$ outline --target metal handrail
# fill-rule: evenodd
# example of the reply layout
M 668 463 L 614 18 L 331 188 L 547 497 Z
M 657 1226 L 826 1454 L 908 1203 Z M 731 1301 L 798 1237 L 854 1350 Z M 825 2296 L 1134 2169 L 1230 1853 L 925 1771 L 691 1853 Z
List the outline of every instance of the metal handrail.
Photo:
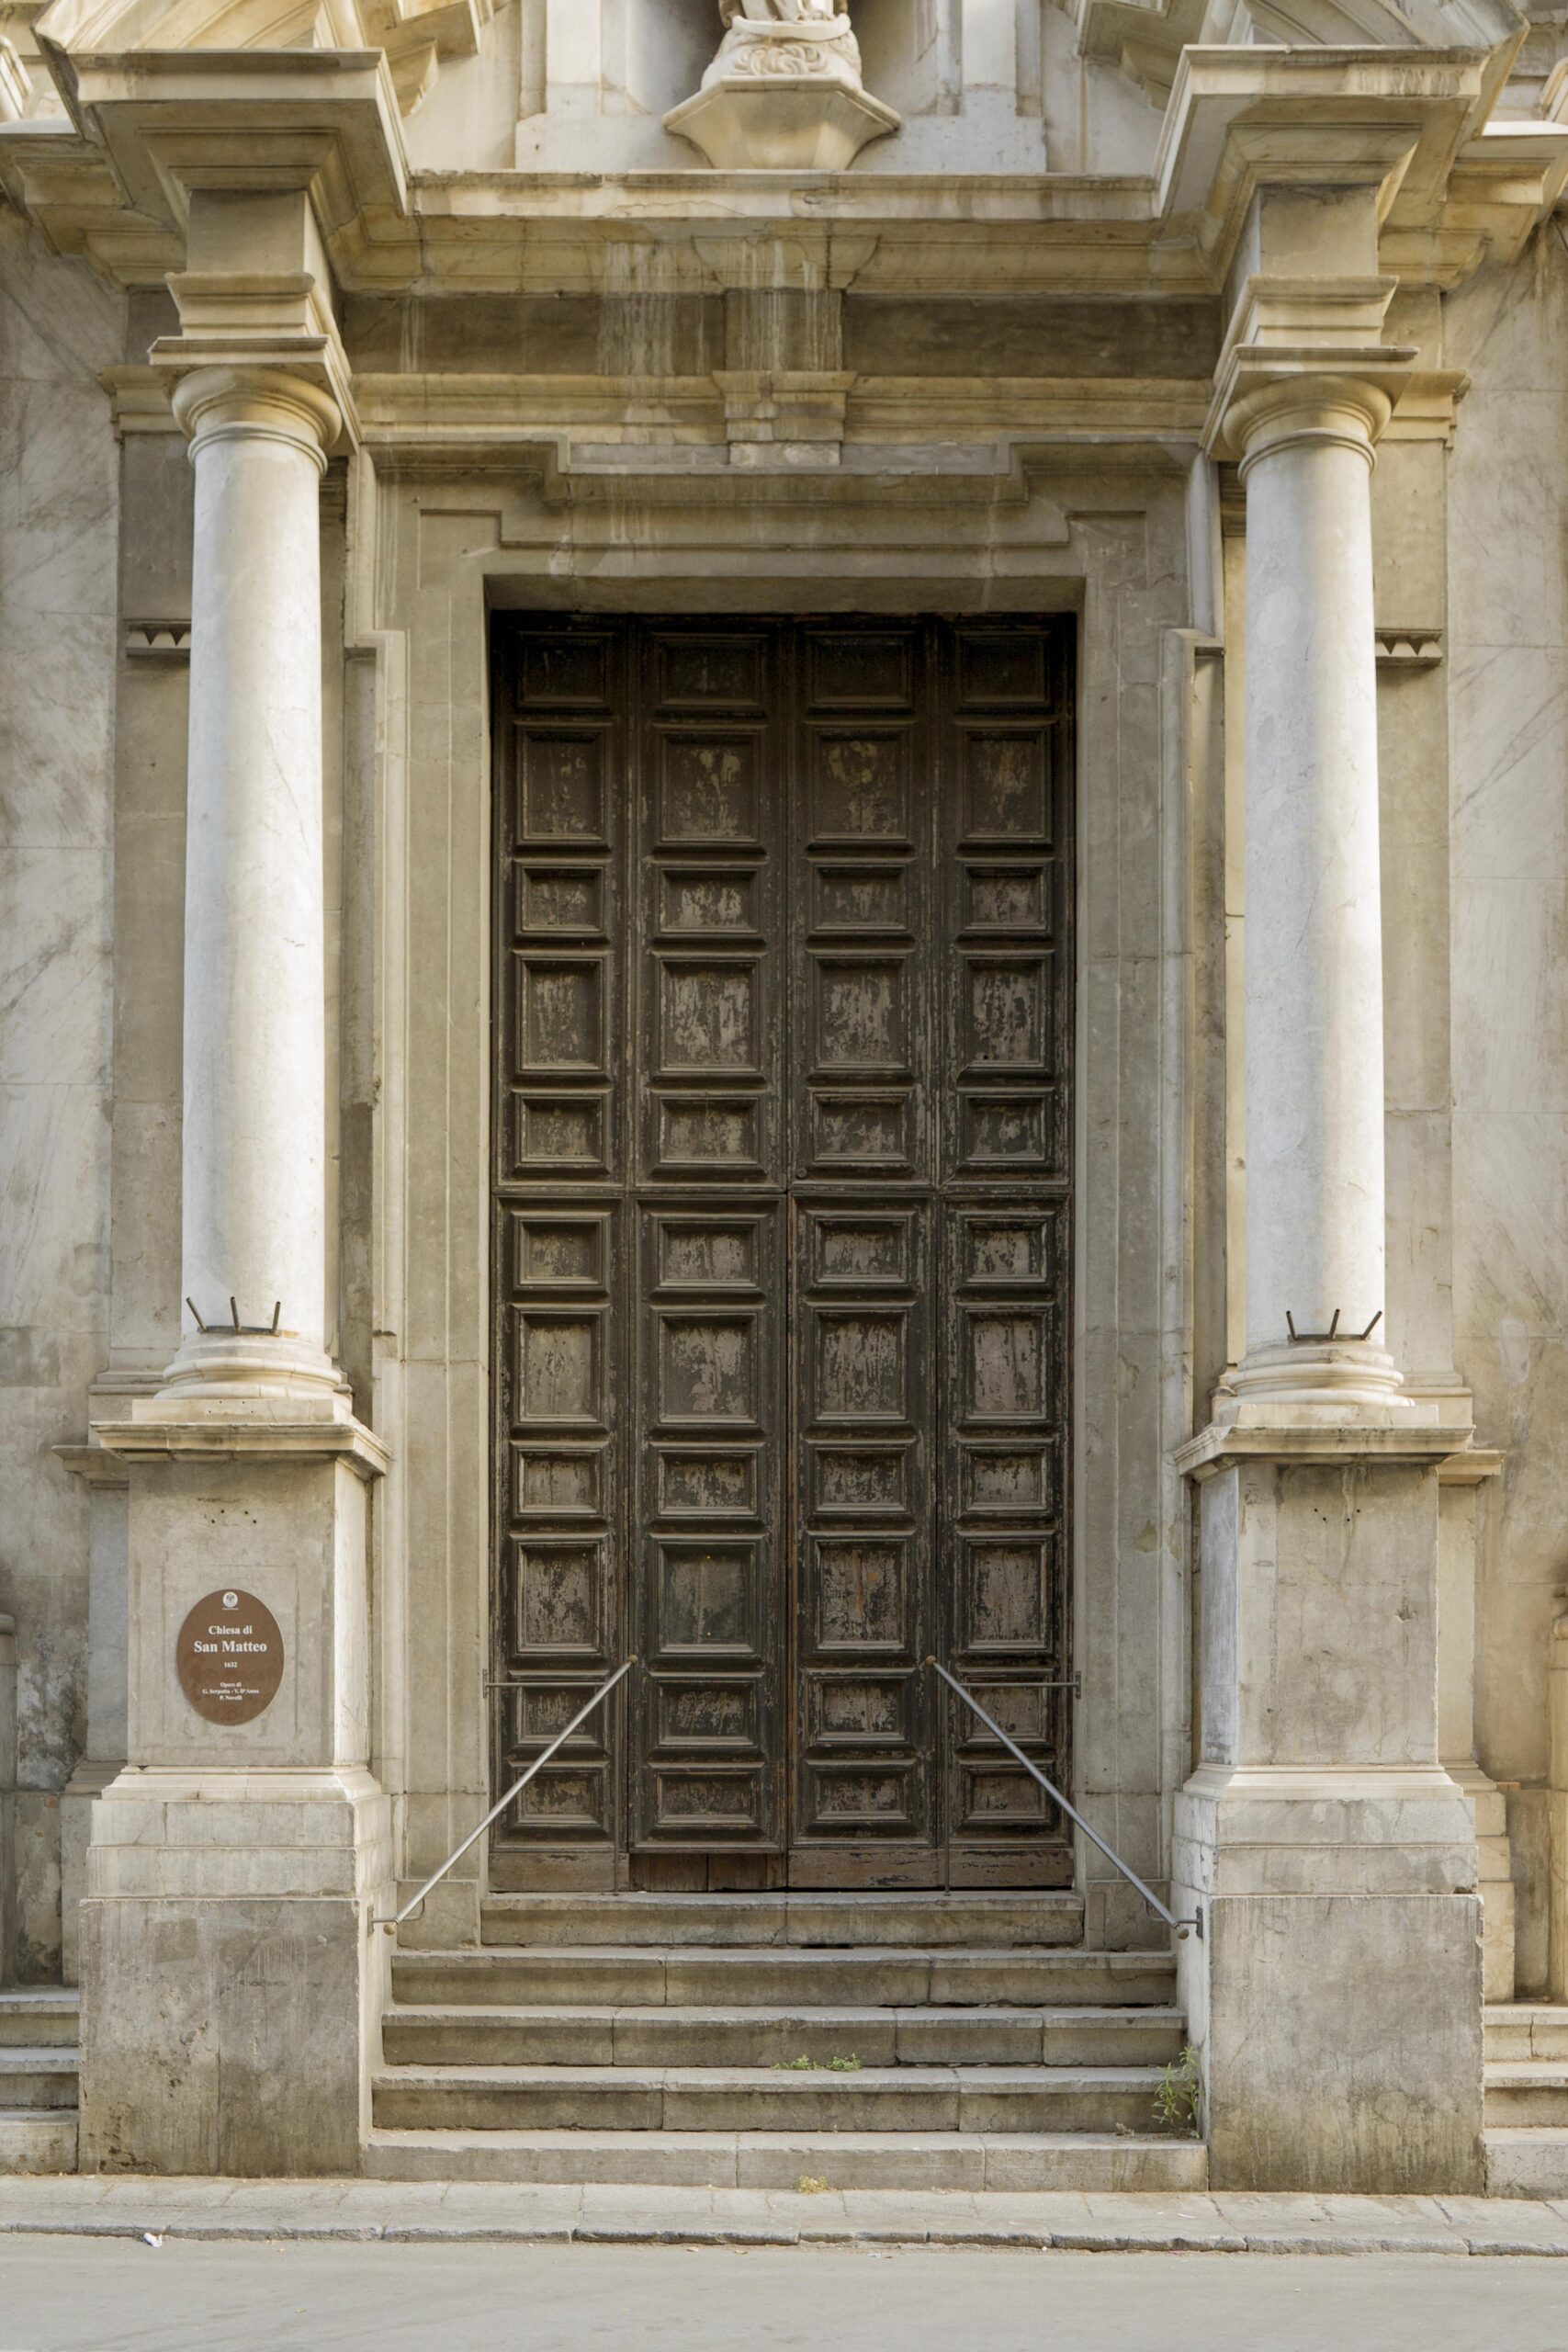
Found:
M 423 1884 L 415 1895 L 391 1917 L 373 1918 L 368 1925 L 392 1933 L 417 1912 L 437 1884 L 472 1848 L 490 1826 L 632 1669 L 637 1662 L 635 1653 L 618 1668 L 574 1718 L 557 1736 L 483 1818 L 475 1829 Z
M 1120 1857 L 1008 1734 L 991 1717 L 974 1696 L 932 1656 L 927 1662 L 1071 1819 L 1179 1939 L 1193 1931 L 1202 1939 L 1203 1925 L 1201 1905 L 1193 1918 L 1179 1919 L 1137 1874 Z

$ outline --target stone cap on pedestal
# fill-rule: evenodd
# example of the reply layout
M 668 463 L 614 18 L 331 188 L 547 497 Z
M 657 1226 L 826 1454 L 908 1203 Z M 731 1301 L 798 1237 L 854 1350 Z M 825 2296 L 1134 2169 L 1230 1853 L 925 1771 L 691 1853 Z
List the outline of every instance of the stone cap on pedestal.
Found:
M 302 1460 L 337 1458 L 366 1480 L 384 1475 L 390 1459 L 388 1446 L 355 1417 L 345 1399 L 283 1396 L 248 1400 L 234 1396 L 163 1396 L 137 1404 L 130 1419 L 93 1422 L 92 1435 L 108 1454 L 124 1461 L 184 1458 Z
M 1174 1450 L 1174 1464 L 1180 1475 L 1200 1479 L 1217 1470 L 1247 1461 L 1274 1462 L 1286 1466 L 1372 1464 L 1446 1465 L 1453 1457 L 1470 1458 L 1473 1430 L 1471 1424 L 1439 1424 L 1409 1411 L 1381 1425 L 1359 1421 L 1268 1424 L 1213 1423 Z

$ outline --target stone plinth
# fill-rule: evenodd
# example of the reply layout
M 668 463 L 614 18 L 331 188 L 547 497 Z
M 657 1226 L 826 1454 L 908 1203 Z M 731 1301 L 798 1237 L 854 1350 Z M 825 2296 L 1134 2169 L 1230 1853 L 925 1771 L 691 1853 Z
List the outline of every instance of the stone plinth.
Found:
M 361 2164 L 365 2052 L 381 2007 L 385 1938 L 367 1932 L 367 1916 L 391 1878 L 391 1804 L 367 1770 L 184 1773 L 128 1768 L 96 1805 L 82 1938 L 84 2002 L 81 2163 L 84 2169 L 240 2177 L 354 2174 Z
M 727 76 L 670 112 L 664 119 L 665 129 L 693 142 L 715 168 L 835 173 L 846 170 L 868 143 L 900 129 L 900 116 L 869 95 L 835 82 L 763 82 Z
M 1182 1994 L 1203 2063 L 1213 2179 L 1219 2187 L 1374 2193 L 1478 2191 L 1483 2182 L 1480 1904 L 1472 1808 L 1438 1759 L 1436 1615 L 1439 1462 L 1463 1432 L 1312 1431 L 1225 1442 L 1215 1433 L 1188 1451 L 1201 1486 L 1203 1723 L 1201 1763 L 1178 1800 L 1173 1869 L 1176 1908 L 1202 1907 L 1206 1933 L 1179 1946 Z
M 809 0 L 795 6 L 742 7 L 729 0 L 720 8 L 728 31 L 698 94 L 664 116 L 664 129 L 694 142 L 715 168 L 832 172 L 845 171 L 868 142 L 900 129 L 901 117 L 863 90 L 860 55 L 849 16 Z

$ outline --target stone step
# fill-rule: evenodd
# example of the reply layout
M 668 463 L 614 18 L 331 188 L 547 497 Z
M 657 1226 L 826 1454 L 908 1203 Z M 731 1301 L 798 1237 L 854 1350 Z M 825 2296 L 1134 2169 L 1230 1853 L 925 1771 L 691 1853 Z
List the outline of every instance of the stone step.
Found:
M 1487 2061 L 1508 2062 L 1534 2059 L 1568 2061 L 1568 2006 L 1524 2003 L 1489 2004 L 1483 2011 L 1484 2049 Z
M 805 2180 L 835 2189 L 1109 2193 L 1148 2190 L 1172 2196 L 1207 2187 L 1207 2151 L 1199 2142 L 1105 2132 L 980 2134 L 953 2132 L 861 2133 L 408 2130 L 375 2129 L 369 2136 L 364 2162 L 367 2177 L 382 2179 L 735 2188 L 795 2190 Z
M 1082 1899 L 1073 1893 L 904 1893 L 681 1895 L 640 1893 L 511 1895 L 490 1898 L 481 1908 L 481 1941 L 488 1947 L 633 1946 L 973 1947 L 987 1949 L 1075 1945 L 1082 1939 Z
M 1568 2128 L 1487 2127 L 1484 2135 L 1487 2191 L 1492 2198 L 1553 2199 L 1568 2197 Z
M 1171 2003 L 1176 1962 L 1168 1953 L 1032 1950 L 770 1947 L 651 1949 L 562 1946 L 535 1951 L 397 1951 L 393 1960 L 394 1997 L 414 2004 L 676 2006 L 721 2007 L 804 2006 L 863 2007 L 1160 2007 Z
M 1146 2066 L 1174 2063 L 1184 2046 L 1183 2019 L 1176 2009 L 829 2007 L 733 2008 L 660 2006 L 614 2007 L 457 2006 L 396 2007 L 383 2018 L 383 2048 L 388 2065 L 461 2066 L 563 2064 L 579 2066 L 771 2067 L 808 2056 L 820 2064 L 852 2054 L 865 2067 L 1002 2065 Z
M 78 2097 L 79 2054 L 74 2047 L 45 2046 L 37 2048 L 0 2045 L 0 2110 L 75 2109 Z
M 51 1986 L 0 1989 L 0 2047 L 75 2046 L 79 2033 L 79 1995 L 75 1989 Z
M 74 2173 L 78 2159 L 78 2120 L 75 2109 L 20 2108 L 0 2105 L 0 2175 L 45 2175 Z M 6 2095 L 0 2085 L 0 2100 Z
M 714 2066 L 655 2067 L 501 2066 L 404 2067 L 378 2075 L 374 2086 L 374 2120 L 383 2128 L 644 2132 L 1001 2132 L 1151 2131 L 1159 2074 L 1153 2068 L 905 2066 L 845 2073 Z
M 1484 2117 L 1487 2127 L 1530 2127 L 1568 2128 L 1568 2061 L 1536 2060 L 1520 2063 L 1489 2061 L 1484 2067 Z

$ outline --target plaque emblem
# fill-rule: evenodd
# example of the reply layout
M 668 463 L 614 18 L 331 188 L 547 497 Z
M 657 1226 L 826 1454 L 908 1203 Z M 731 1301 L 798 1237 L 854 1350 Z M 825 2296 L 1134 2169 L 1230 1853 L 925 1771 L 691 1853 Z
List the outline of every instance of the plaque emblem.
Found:
M 182 1690 L 194 1711 L 211 1723 L 240 1724 L 258 1717 L 275 1699 L 284 1672 L 284 1647 L 278 1623 L 265 1604 L 249 1592 L 231 1589 L 210 1592 L 191 1609 L 181 1628 L 176 1644 L 176 1668 Z

